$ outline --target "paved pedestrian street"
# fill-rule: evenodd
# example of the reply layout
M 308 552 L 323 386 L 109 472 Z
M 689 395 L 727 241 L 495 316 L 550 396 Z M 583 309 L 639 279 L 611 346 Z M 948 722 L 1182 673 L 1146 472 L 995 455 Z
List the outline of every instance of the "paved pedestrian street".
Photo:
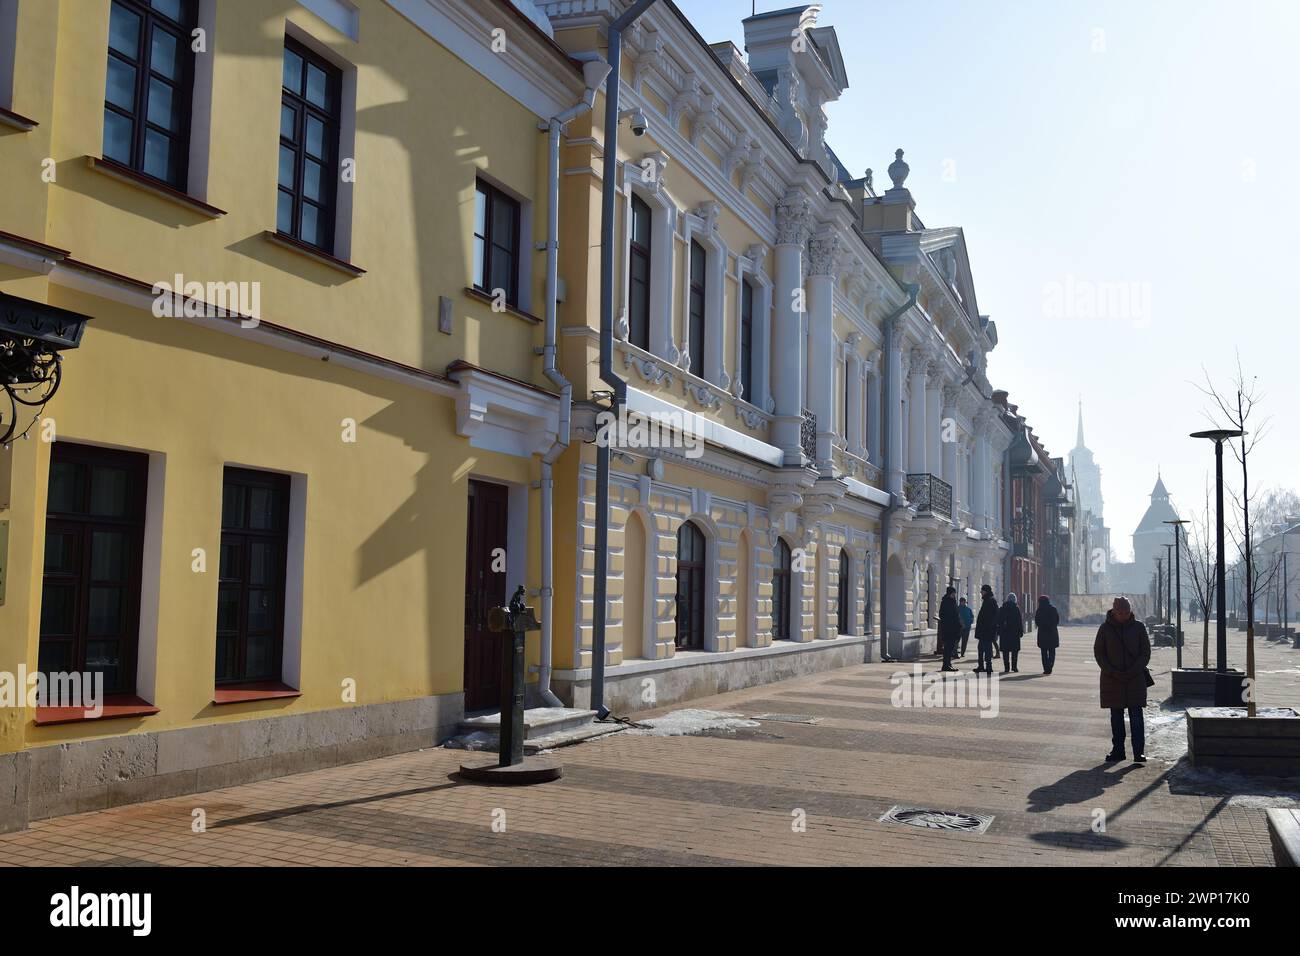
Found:
M 894 707 L 891 674 L 910 665 L 861 665 L 690 702 L 691 709 L 777 717 L 678 737 L 627 731 L 557 751 L 565 767 L 561 781 L 532 787 L 496 788 L 460 782 L 453 776 L 465 752 L 438 748 L 184 797 L 35 822 L 28 830 L 0 836 L 0 865 L 638 865 L 662 866 L 723 865 L 1273 865 L 1263 807 L 1300 805 L 1296 781 L 1263 781 L 1195 772 L 1176 759 L 1186 742 L 1180 711 L 1148 707 L 1148 765 L 1102 763 L 1110 741 L 1107 714 L 1097 707 L 1097 669 L 1091 658 L 1092 628 L 1065 628 L 1055 672 L 1045 677 L 1029 634 L 1019 672 L 999 681 L 996 717 L 980 717 L 977 709 Z M 1300 698 L 1300 651 L 1259 643 L 1259 697 L 1264 703 L 1294 705 Z M 984 832 L 924 828 L 878 821 L 896 805 L 992 817 Z M 1174 651 L 1160 647 L 1153 653 L 1153 702 L 1167 694 Z M 1200 645 L 1189 641 L 1187 659 L 1199 661 Z

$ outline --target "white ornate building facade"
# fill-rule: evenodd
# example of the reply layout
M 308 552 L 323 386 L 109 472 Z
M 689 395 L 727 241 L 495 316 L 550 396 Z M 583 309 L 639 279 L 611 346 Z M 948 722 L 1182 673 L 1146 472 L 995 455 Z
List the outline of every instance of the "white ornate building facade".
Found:
M 561 269 L 567 293 L 559 308 L 561 369 L 574 388 L 573 443 L 556 464 L 557 582 L 574 581 L 572 600 L 558 590 L 551 660 L 541 662 L 541 690 L 578 706 L 590 700 L 595 589 L 596 451 L 604 388 L 597 365 L 599 192 L 603 170 L 618 177 L 616 371 L 628 381 L 627 414 L 640 421 L 671 420 L 703 443 L 698 447 L 620 445 L 612 464 L 605 702 L 617 712 L 880 657 L 882 633 L 889 656 L 909 658 L 933 645 L 939 598 L 950 581 L 974 603 L 981 583 L 1002 591 L 1006 568 L 1003 461 L 1012 437 L 992 401 L 985 360 L 997 343 L 996 325 L 979 312 L 962 229 L 924 227 L 916 213 L 901 149 L 889 170 L 894 187 L 878 194 L 871 173 L 853 178 L 828 146 L 825 104 L 838 98 L 849 82 L 834 28 L 819 25 L 816 4 L 745 19 L 747 57 L 730 43 L 705 45 L 675 5 L 661 1 L 624 36 L 621 103 L 641 130 L 622 127 L 617 145 L 603 143 L 600 120 L 575 122 L 565 132 Z M 603 30 L 624 5 L 620 0 L 556 0 L 538 4 L 563 48 L 578 59 L 603 50 Z

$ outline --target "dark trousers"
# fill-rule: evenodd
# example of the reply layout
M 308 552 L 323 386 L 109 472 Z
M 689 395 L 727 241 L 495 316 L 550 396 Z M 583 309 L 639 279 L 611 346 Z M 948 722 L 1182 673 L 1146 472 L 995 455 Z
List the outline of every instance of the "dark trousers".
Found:
M 967 647 L 970 635 L 971 627 L 963 627 L 960 642 L 960 656 L 964 657 L 967 652 Z
M 978 659 L 977 670 L 983 670 L 992 673 L 992 660 L 993 642 L 989 640 L 978 640 L 977 645 Z
M 1056 648 L 1040 648 L 1044 672 L 1050 673 L 1053 670 L 1056 653 Z
M 1128 707 L 1128 713 L 1131 732 L 1134 756 L 1142 755 L 1145 751 L 1143 708 L 1139 707 Z M 1112 746 L 1112 752 L 1116 754 L 1124 754 L 1125 740 L 1124 708 L 1111 708 Z
M 942 640 L 943 666 L 945 670 L 952 669 L 952 660 L 956 652 L 958 639 L 955 637 Z
M 1013 651 L 1004 651 L 1002 655 L 1004 666 L 1004 674 L 1009 671 L 1018 667 L 1018 656 L 1019 650 Z

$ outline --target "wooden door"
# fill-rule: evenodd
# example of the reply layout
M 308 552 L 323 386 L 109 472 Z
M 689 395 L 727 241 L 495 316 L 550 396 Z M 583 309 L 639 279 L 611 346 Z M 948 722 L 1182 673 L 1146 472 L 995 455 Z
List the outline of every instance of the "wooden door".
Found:
M 505 486 L 471 480 L 469 486 L 467 534 L 464 636 L 465 642 L 465 709 L 469 711 L 498 708 L 500 704 L 502 661 L 506 635 L 488 631 L 488 612 L 490 608 L 504 604 L 506 599 L 505 553 L 507 537 L 508 493 Z

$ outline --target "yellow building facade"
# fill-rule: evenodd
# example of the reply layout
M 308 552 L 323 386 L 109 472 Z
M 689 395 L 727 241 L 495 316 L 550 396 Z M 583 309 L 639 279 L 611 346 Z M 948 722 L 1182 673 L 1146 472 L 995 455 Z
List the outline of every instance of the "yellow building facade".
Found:
M 518 586 L 540 589 L 539 464 L 560 430 L 560 394 L 544 373 L 548 139 L 537 124 L 583 100 L 584 74 L 539 24 L 511 5 L 493 0 L 175 0 L 5 0 L 0 5 L 0 314 L 9 322 L 0 338 L 23 344 L 23 326 L 73 314 L 87 320 L 78 348 L 63 350 L 58 391 L 47 404 L 0 412 L 17 433 L 0 456 L 3 598 L 0 602 L 0 667 L 12 692 L 24 673 L 63 671 L 101 674 L 106 695 L 97 713 L 52 695 L 33 701 L 22 684 L 0 708 L 0 829 L 51 815 L 190 791 L 438 743 L 454 731 L 468 703 L 494 702 L 500 668 L 484 614 Z

